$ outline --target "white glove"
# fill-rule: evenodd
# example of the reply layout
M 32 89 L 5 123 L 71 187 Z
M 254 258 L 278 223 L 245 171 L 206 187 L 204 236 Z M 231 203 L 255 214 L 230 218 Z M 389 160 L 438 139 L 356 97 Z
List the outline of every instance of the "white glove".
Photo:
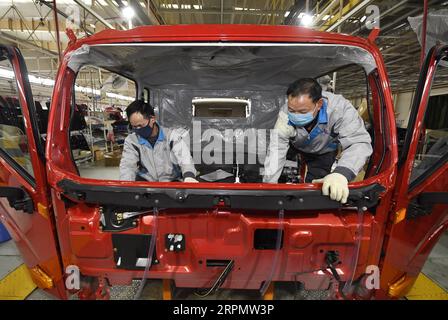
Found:
M 296 135 L 296 131 L 294 127 L 288 124 L 289 121 L 288 116 L 284 111 L 280 111 L 275 125 L 274 128 L 278 130 L 279 134 L 287 138 L 290 138 L 295 136 Z
M 347 200 L 349 193 L 348 182 L 347 178 L 343 175 L 338 173 L 332 173 L 327 175 L 321 179 L 316 179 L 311 182 L 314 183 L 323 183 L 322 190 L 323 195 L 329 196 L 333 200 L 339 201 L 344 204 Z
M 190 177 L 186 177 L 184 180 L 184 182 L 193 183 L 197 183 L 200 181 L 198 181 L 194 178 Z

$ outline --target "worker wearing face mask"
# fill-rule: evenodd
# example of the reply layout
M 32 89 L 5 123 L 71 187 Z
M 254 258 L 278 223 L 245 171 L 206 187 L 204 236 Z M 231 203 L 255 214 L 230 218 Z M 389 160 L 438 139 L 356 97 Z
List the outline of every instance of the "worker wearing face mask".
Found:
M 323 91 L 317 80 L 309 78 L 303 78 L 291 83 L 287 90 L 287 105 L 279 113 L 274 129 L 271 134 L 271 140 L 267 156 L 265 160 L 265 173 L 263 181 L 269 183 L 277 183 L 283 169 L 290 144 L 298 150 L 307 166 L 305 182 L 311 183 L 323 183 L 322 189 L 323 195 L 328 195 L 331 199 L 346 203 L 349 192 L 348 182 L 354 179 L 363 167 L 372 152 L 371 139 L 356 109 L 343 96 Z M 336 159 L 338 145 L 342 150 L 341 155 L 332 173 L 331 169 Z
M 132 131 L 125 140 L 123 152 L 120 164 L 120 180 L 137 181 L 146 181 L 165 182 L 182 180 L 185 182 L 199 182 L 195 179 L 196 171 L 187 142 L 189 141 L 185 131 L 180 129 L 170 129 L 162 127 L 156 120 L 154 110 L 151 105 L 140 100 L 136 100 L 129 105 L 126 110 L 127 115 Z

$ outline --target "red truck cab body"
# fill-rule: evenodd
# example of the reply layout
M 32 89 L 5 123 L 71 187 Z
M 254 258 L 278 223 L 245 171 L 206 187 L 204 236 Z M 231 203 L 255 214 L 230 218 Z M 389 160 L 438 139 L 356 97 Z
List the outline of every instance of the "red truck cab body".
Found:
M 447 153 L 411 184 L 410 179 L 434 74 L 439 62 L 447 57 L 447 48 L 439 46 L 432 49 L 422 69 L 411 112 L 407 134 L 400 158 L 398 154 L 392 94 L 384 63 L 374 40 L 286 26 L 212 25 L 192 25 L 188 26 L 148 26 L 126 31 L 107 30 L 80 40 L 72 39 L 61 61 L 54 86 L 45 145 L 40 137 L 35 107 L 24 61 L 18 49 L 6 46 L 0 46 L 1 57 L 10 61 L 15 75 L 33 172 L 32 176 L 0 147 L 0 217 L 19 248 L 36 284 L 59 298 L 67 298 L 69 293 L 65 285 L 68 266 L 78 266 L 82 277 L 97 277 L 110 285 L 123 285 L 140 278 L 173 280 L 177 287 L 205 289 L 211 287 L 231 260 L 232 268 L 221 288 L 258 290 L 271 282 L 299 281 L 309 290 L 336 288 L 349 285 L 343 296 L 365 298 L 400 298 L 411 288 L 432 248 L 448 225 L 448 208 L 447 204 L 448 174 Z M 153 50 L 151 44 L 168 47 L 176 45 L 226 46 L 281 46 L 286 51 L 295 45 L 348 47 L 367 53 L 373 67 L 365 74 L 372 96 L 374 143 L 370 166 L 363 181 L 350 183 L 349 205 L 343 205 L 322 195 L 318 184 L 210 183 L 189 184 L 178 182 L 138 182 L 88 179 L 80 176 L 72 158 L 69 140 L 69 128 L 76 70 L 71 69 L 71 62 L 81 48 L 110 45 L 129 46 L 148 45 L 147 50 Z M 359 291 L 369 273 L 369 266 L 379 267 L 380 287 L 370 290 Z M 103 221 L 127 211 L 147 211 L 117 227 Z M 183 234 L 182 250 L 170 251 L 166 243 L 168 234 Z M 150 268 L 146 273 L 144 265 L 136 266 L 136 259 L 145 257 L 154 236 L 155 246 Z M 328 258 L 337 253 L 336 275 L 330 270 Z

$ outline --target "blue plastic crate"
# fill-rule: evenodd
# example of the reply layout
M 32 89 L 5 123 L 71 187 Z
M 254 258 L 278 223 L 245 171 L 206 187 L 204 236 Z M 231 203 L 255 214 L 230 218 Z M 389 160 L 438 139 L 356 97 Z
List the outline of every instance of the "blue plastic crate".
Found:
M 10 240 L 11 238 L 8 232 L 2 223 L 0 223 L 0 243 Z

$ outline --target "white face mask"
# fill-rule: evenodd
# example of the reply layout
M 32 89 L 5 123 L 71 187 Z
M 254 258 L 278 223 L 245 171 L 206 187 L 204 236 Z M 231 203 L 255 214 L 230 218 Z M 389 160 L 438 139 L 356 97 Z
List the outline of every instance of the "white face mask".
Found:
M 288 111 L 288 118 L 289 120 L 294 126 L 301 127 L 305 126 L 313 121 L 314 117 L 314 113 L 316 109 L 314 109 L 314 110 L 307 113 L 306 114 L 292 113 Z

